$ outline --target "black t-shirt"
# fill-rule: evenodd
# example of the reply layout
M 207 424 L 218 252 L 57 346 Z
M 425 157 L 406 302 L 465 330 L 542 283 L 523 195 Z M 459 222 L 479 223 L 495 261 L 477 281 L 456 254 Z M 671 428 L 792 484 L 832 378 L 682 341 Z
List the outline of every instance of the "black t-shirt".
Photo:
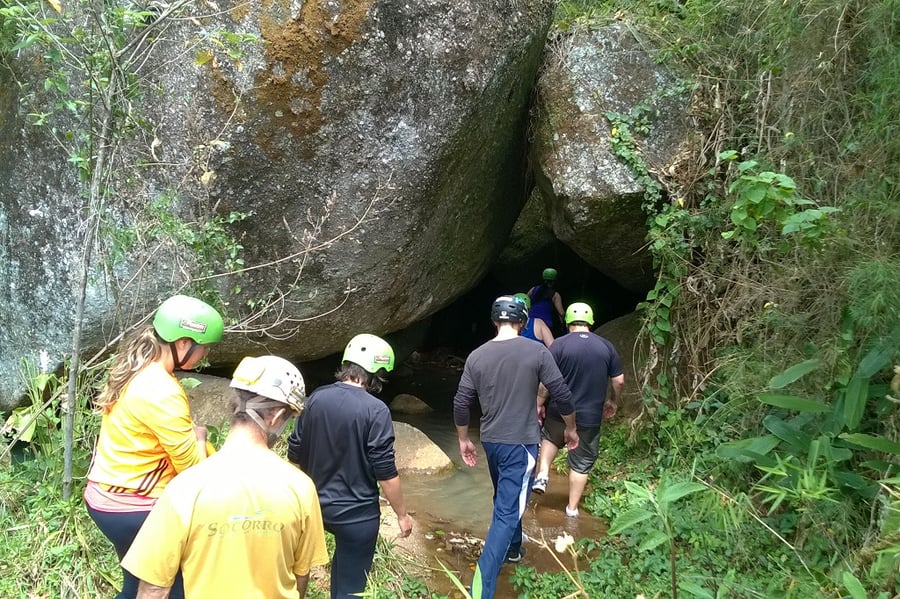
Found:
M 288 459 L 300 467 L 315 482 L 325 522 L 354 523 L 377 517 L 380 513 L 377 480 L 388 480 L 398 475 L 394 455 L 394 431 L 389 409 L 384 402 L 359 387 L 339 382 L 319 388 L 311 395 L 288 440 Z
M 597 426 L 601 424 L 603 407 L 610 378 L 623 374 L 620 358 L 611 342 L 593 333 L 587 332 L 573 332 L 557 338 L 551 346 L 550 351 L 572 393 L 572 403 L 575 409 L 577 424 L 583 426 Z M 549 416 L 560 419 L 558 410 L 551 399 L 546 412 Z

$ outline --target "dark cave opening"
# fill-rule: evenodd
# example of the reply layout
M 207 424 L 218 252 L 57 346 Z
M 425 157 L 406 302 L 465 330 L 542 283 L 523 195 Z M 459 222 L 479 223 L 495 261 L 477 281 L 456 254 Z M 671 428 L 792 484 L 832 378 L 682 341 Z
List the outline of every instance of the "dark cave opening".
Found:
M 442 349 L 463 357 L 493 335 L 494 329 L 490 319 L 490 309 L 494 299 L 501 295 L 525 292 L 539 283 L 544 268 L 553 267 L 560 273 L 555 286 L 562 299 L 564 308 L 574 302 L 586 302 L 594 309 L 595 327 L 634 311 L 644 296 L 624 288 L 615 281 L 589 265 L 563 243 L 556 243 L 521 265 L 496 267 L 475 286 L 452 303 L 430 317 L 420 346 L 416 350 L 425 352 Z M 556 336 L 563 332 L 554 330 Z

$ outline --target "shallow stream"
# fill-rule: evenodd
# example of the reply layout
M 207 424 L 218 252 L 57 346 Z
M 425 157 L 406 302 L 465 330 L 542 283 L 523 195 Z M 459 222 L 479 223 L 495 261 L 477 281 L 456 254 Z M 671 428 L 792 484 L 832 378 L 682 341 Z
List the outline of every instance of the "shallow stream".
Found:
M 470 437 L 479 449 L 478 463 L 473 469 L 462 464 L 450 406 L 460 375 L 459 369 L 448 366 L 422 365 L 392 379 L 382 395 L 389 399 L 400 393 L 411 393 L 436 409 L 431 414 L 423 415 L 394 414 L 394 419 L 414 426 L 423 432 L 451 458 L 455 466 L 452 472 L 443 476 L 419 476 L 404 474 L 401 478 L 408 510 L 413 511 L 417 529 L 415 536 L 422 533 L 421 542 L 416 544 L 416 551 L 423 550 L 430 555 L 416 557 L 426 560 L 428 566 L 438 568 L 437 558 L 457 572 L 463 583 L 468 584 L 471 580 L 475 557 L 461 545 L 450 540 L 456 538 L 483 539 L 490 523 L 492 508 L 492 486 L 478 438 L 477 419 L 473 418 L 470 428 Z M 583 512 L 578 518 L 566 518 L 567 484 L 566 476 L 551 472 L 547 493 L 541 496 L 532 494 L 523 519 L 523 531 L 528 538 L 524 544 L 527 552 L 521 564 L 534 567 L 539 572 L 558 572 L 561 568 L 552 555 L 537 543 L 543 536 L 552 548 L 552 539 L 566 532 L 577 538 L 597 538 L 606 533 L 606 523 Z M 508 580 L 515 567 L 506 564 L 501 573 L 496 597 L 504 598 L 517 596 Z M 434 589 L 451 595 L 452 585 L 446 576 L 435 575 L 430 580 Z M 567 567 L 572 567 L 570 556 L 559 556 Z

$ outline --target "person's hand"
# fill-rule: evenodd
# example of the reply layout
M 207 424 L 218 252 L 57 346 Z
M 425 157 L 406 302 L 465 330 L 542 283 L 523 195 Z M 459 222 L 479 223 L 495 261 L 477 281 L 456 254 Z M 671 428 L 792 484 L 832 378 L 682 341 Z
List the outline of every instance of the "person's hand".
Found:
M 398 516 L 398 525 L 400 530 L 399 534 L 399 538 L 406 538 L 411 534 L 413 526 L 413 522 L 411 517 L 407 513 L 402 516 Z
M 617 411 L 617 406 L 616 402 L 610 401 L 605 401 L 603 408 L 603 415 L 602 413 L 603 420 L 607 420 L 612 418 L 616 415 Z
M 205 426 L 201 426 L 193 425 L 194 433 L 198 441 L 205 442 L 207 441 L 207 429 Z
M 542 425 L 545 419 L 546 408 L 545 405 L 541 405 L 537 407 L 538 421 L 540 425 Z
M 477 452 L 475 446 L 467 437 L 466 439 L 460 439 L 459 444 L 461 457 L 464 463 L 470 467 L 474 467 L 477 462 Z
M 579 444 L 579 438 L 575 427 L 569 428 L 567 427 L 564 432 L 564 436 L 566 443 L 566 448 L 571 451 L 575 449 Z

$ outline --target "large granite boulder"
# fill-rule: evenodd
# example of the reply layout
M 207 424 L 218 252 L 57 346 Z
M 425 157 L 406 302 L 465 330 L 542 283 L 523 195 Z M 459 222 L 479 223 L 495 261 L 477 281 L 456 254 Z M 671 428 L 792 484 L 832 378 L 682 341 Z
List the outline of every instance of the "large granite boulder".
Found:
M 533 279 L 532 283 L 537 283 L 541 271 L 545 268 L 544 264 L 550 262 L 546 257 L 546 248 L 552 246 L 556 241 L 550 217 L 547 211 L 546 203 L 538 187 L 534 187 L 513 228 L 506 245 L 498 257 L 497 266 L 507 270 L 527 270 Z
M 299 362 L 337 352 L 357 332 L 387 333 L 423 319 L 467 291 L 484 275 L 499 252 L 525 200 L 525 130 L 528 106 L 554 4 L 548 0 L 349 0 L 342 2 L 296 1 L 254 3 L 189 3 L 178 19 L 167 22 L 163 35 L 147 35 L 136 53 L 121 53 L 119 60 L 134 59 L 136 87 L 120 98 L 116 116 L 131 115 L 117 146 L 104 151 L 112 172 L 104 202 L 87 205 L 75 164 L 88 154 L 71 154 L 86 122 L 53 107 L 58 100 L 79 99 L 87 75 L 73 69 L 66 87 L 43 86 L 51 65 L 40 48 L 26 49 L 10 60 L 12 71 L 0 70 L 0 265 L 0 410 L 16 404 L 25 384 L 17 375 L 20 362 L 45 349 L 57 365 L 71 348 L 82 260 L 89 264 L 82 348 L 97 351 L 127 326 L 149 315 L 162 298 L 181 289 L 215 300 L 228 315 L 230 333 L 209 359 L 225 367 L 249 352 L 269 351 Z M 85 17 L 64 12 L 58 26 L 75 28 Z M 49 113 L 43 127 L 29 124 L 41 112 Z
M 633 417 L 642 412 L 641 372 L 647 363 L 650 345 L 647 338 L 640 340 L 639 335 L 642 324 L 642 319 L 639 313 L 633 312 L 604 323 L 595 329 L 595 333 L 611 342 L 619 354 L 625 377 L 625 385 L 620 403 L 618 416 L 626 418 Z
M 427 414 L 435 411 L 429 405 L 413 394 L 402 393 L 395 396 L 389 405 L 391 412 L 395 414 Z
M 185 385 L 190 405 L 192 417 L 196 424 L 214 428 L 221 432 L 230 424 L 233 409 L 232 402 L 237 400 L 235 392 L 229 385 L 231 379 L 196 373 L 183 373 L 180 378 L 190 380 Z M 429 475 L 448 473 L 453 467 L 452 461 L 446 453 L 417 428 L 404 422 L 394 421 L 395 437 L 395 458 L 399 472 Z M 287 433 L 282 438 L 286 439 Z
M 237 402 L 237 395 L 234 389 L 230 387 L 230 378 L 202 374 L 194 372 L 185 372 L 178 375 L 185 389 L 189 401 L 192 418 L 195 424 L 210 427 L 222 430 L 230 424 L 234 408 Z
M 397 468 L 399 472 L 412 474 L 429 475 L 446 474 L 454 468 L 452 461 L 444 451 L 421 431 L 408 423 L 394 421 L 395 437 L 394 449 Z
M 556 39 L 548 51 L 538 86 L 538 99 L 533 111 L 534 144 L 532 149 L 536 180 L 545 201 L 555 235 L 587 262 L 632 292 L 643 293 L 654 286 L 651 258 L 646 250 L 646 217 L 641 208 L 645 190 L 630 168 L 611 152 L 610 139 L 613 134 L 607 112 L 627 114 L 639 105 L 648 106 L 649 132 L 638 136 L 638 150 L 653 172 L 666 168 L 677 157 L 680 144 L 687 138 L 686 95 L 678 91 L 676 78 L 653 61 L 653 56 L 635 38 L 631 29 L 617 23 L 598 30 L 579 28 Z

